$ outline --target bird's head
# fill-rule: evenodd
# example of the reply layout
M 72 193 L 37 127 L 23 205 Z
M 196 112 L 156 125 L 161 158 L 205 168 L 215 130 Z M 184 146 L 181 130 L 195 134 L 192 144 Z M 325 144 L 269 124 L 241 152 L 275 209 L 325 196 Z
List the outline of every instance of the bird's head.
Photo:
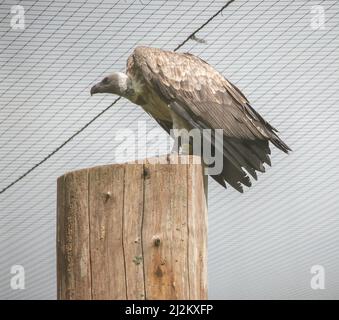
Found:
M 91 95 L 98 93 L 107 93 L 116 94 L 121 96 L 125 95 L 128 89 L 128 77 L 126 74 L 119 72 L 115 72 L 103 78 L 103 80 L 92 87 L 90 91 Z

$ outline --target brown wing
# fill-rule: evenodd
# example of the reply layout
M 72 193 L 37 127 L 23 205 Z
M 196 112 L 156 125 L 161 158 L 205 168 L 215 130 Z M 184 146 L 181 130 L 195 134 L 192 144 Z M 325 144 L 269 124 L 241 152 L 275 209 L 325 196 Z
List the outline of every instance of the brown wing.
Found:
M 268 141 L 270 141 L 284 152 L 288 152 L 289 148 L 276 134 L 275 129 L 254 110 L 240 90 L 226 79 L 211 66 L 201 59 L 193 55 L 185 53 L 176 53 L 148 47 L 137 47 L 133 54 L 134 71 L 139 73 L 148 85 L 152 86 L 173 109 L 195 127 L 215 129 L 223 128 L 224 136 L 224 157 L 240 170 L 242 166 L 255 177 L 255 170 L 264 171 L 263 162 L 270 164 Z

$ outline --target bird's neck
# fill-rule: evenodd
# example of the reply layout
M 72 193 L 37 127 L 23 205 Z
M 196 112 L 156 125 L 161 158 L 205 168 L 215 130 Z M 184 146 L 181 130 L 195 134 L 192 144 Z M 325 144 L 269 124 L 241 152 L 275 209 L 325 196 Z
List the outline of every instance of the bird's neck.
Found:
M 138 105 L 142 105 L 145 103 L 143 99 L 142 100 L 143 87 L 141 83 L 138 80 L 127 77 L 125 87 L 126 88 L 123 94 L 124 97 L 128 99 L 132 102 Z
M 129 93 L 129 79 L 127 75 L 123 73 L 119 72 L 117 74 L 117 80 L 112 86 L 112 93 L 114 93 L 124 97 Z

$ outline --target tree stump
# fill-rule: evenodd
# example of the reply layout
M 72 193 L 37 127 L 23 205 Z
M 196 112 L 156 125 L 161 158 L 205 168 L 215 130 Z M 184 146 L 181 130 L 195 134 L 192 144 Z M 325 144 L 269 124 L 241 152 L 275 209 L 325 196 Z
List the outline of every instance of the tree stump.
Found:
M 113 164 L 69 172 L 57 179 L 57 281 L 58 299 L 207 299 L 207 180 L 203 173 L 203 168 L 196 156 L 171 156 L 147 159 L 137 163 Z

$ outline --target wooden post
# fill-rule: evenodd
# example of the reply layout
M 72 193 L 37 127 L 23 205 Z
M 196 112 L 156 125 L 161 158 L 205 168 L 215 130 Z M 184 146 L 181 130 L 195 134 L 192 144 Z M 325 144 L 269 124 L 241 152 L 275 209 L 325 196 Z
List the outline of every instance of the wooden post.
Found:
M 204 188 L 206 185 L 201 164 L 193 164 L 200 159 L 190 156 L 179 156 L 179 164 L 172 164 L 177 156 L 159 157 L 161 163 L 154 164 L 154 158 L 146 160 L 139 164 L 131 163 L 102 166 L 70 172 L 58 178 L 57 213 L 57 281 L 58 299 L 207 299 L 207 202 Z

